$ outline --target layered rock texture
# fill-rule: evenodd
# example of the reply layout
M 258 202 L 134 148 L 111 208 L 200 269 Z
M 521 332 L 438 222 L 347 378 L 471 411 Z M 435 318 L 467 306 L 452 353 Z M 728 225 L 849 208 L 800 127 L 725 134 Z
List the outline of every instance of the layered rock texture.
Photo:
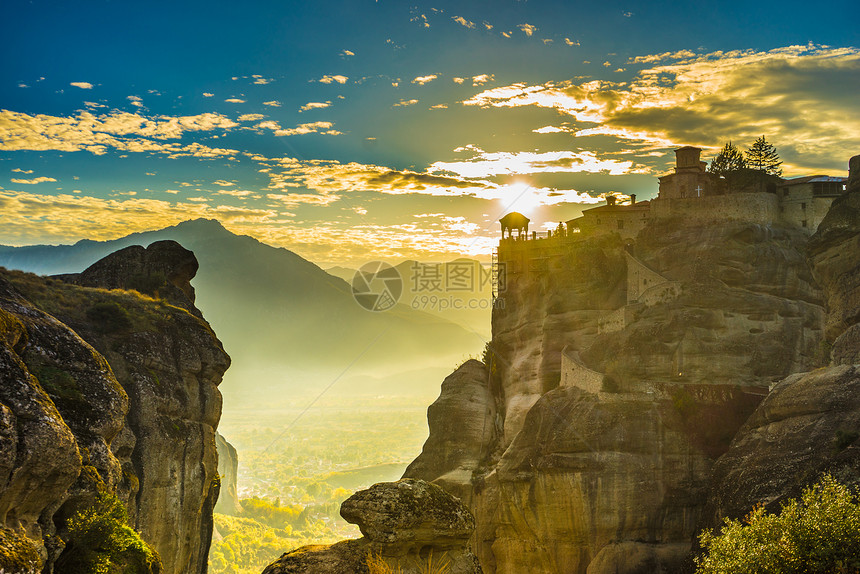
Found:
M 65 522 L 100 491 L 114 492 L 127 507 L 135 530 L 160 553 L 167 573 L 205 572 L 212 527 L 212 511 L 219 492 L 215 432 L 222 406 L 217 386 L 230 361 L 217 338 L 193 306 L 193 290 L 188 282 L 197 270 L 193 254 L 171 241 L 145 248 L 130 248 L 97 263 L 80 275 L 51 279 L 15 272 L 0 272 L 0 380 L 0 437 L 4 482 L 0 484 L 0 515 L 5 534 L 33 547 L 48 573 L 62 551 Z M 133 291 L 107 290 L 134 287 L 134 281 L 156 299 Z
M 341 505 L 341 514 L 348 522 L 358 525 L 363 538 L 345 541 L 329 546 L 307 546 L 285 554 L 277 561 L 265 569 L 264 574 L 362 574 L 370 572 L 368 563 L 376 561 L 405 574 L 416 574 L 433 570 L 429 565 L 447 565 L 446 573 L 455 574 L 480 574 L 481 570 L 475 557 L 467 548 L 468 541 L 475 527 L 474 517 L 461 502 L 438 486 L 417 479 L 403 479 L 394 483 L 379 483 L 366 490 L 355 493 Z
M 858 424 L 857 375 L 860 305 L 859 193 L 853 188 L 834 204 L 813 239 L 796 229 L 741 221 L 690 221 L 680 218 L 654 220 L 631 242 L 616 236 L 501 241 L 498 257 L 508 271 L 493 318 L 493 337 L 483 364 L 469 361 L 444 381 L 439 399 L 429 408 L 430 438 L 404 475 L 435 482 L 463 500 L 475 514 L 477 526 L 471 544 L 485 572 L 610 573 L 671 572 L 683 567 L 697 532 L 725 516 L 743 513 L 758 501 L 771 502 L 792 496 L 826 469 L 852 483 L 860 470 L 855 453 Z M 860 183 L 860 172 L 852 174 L 852 187 Z
M 715 464 L 707 510 L 703 518 L 702 528 L 717 528 L 724 517 L 737 518 L 747 513 L 755 504 L 764 503 L 774 512 L 787 499 L 799 497 L 804 487 L 816 481 L 826 471 L 843 483 L 860 486 L 860 324 L 860 155 L 851 161 L 852 170 L 847 193 L 835 201 L 810 242 L 809 257 L 814 274 L 822 287 L 827 305 L 825 336 L 822 347 L 831 351 L 829 364 L 823 368 L 790 376 L 778 383 L 736 436 L 730 448 Z
M 217 470 L 221 480 L 220 493 L 215 508 L 215 512 L 235 516 L 242 512 L 238 494 L 238 455 L 236 449 L 220 433 L 216 433 L 215 439 L 218 458 L 218 465 Z

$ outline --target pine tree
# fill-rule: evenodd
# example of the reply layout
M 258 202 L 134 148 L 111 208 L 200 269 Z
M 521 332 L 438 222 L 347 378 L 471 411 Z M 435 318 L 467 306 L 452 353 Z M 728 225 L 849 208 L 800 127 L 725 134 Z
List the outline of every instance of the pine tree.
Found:
M 769 175 L 780 176 L 783 170 L 779 167 L 782 163 L 773 145 L 766 141 L 765 136 L 761 136 L 755 140 L 754 144 L 746 151 L 745 155 L 748 166 L 753 169 Z
M 713 159 L 709 167 L 710 172 L 724 177 L 733 172 L 746 168 L 747 164 L 741 152 L 729 141 L 717 155 Z

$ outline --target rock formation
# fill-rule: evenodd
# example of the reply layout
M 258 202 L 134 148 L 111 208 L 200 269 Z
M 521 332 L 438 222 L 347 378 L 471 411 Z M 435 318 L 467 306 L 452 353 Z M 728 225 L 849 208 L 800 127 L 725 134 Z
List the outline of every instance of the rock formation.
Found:
M 105 290 L 112 287 L 132 287 L 123 273 L 141 275 L 140 270 L 153 270 L 148 287 L 185 307 L 192 304 L 194 292 L 184 288 L 197 266 L 192 253 L 171 242 L 154 247 L 125 250 L 93 265 L 86 273 L 60 281 L 16 272 L 3 272 L 0 287 L 0 340 L 4 341 L 0 411 L 2 415 L 2 449 L 11 455 L 10 480 L 0 486 L 0 515 L 5 517 L 4 527 L 36 548 L 48 572 L 61 551 L 64 522 L 100 490 L 115 493 L 126 505 L 134 526 L 161 555 L 167 573 L 205 572 L 212 529 L 212 510 L 218 495 L 217 457 L 214 437 L 222 406 L 217 386 L 230 361 L 214 334 L 193 306 L 190 310 L 132 292 Z M 105 282 L 101 288 L 81 287 L 64 281 L 98 285 L 97 276 Z
M 496 427 L 496 405 L 490 389 L 488 373 L 483 363 L 476 360 L 469 360 L 443 381 L 440 397 L 428 408 L 428 422 L 433 431 L 424 446 L 422 454 L 411 463 L 406 472 L 406 476 L 434 481 L 469 505 L 472 490 L 471 486 L 472 476 L 495 444 L 498 431 Z
M 433 481 L 462 499 L 475 514 L 477 526 L 471 544 L 485 572 L 611 573 L 672 571 L 682 566 L 705 514 L 716 512 L 707 502 L 713 463 L 728 450 L 733 438 L 776 382 L 775 393 L 804 373 L 828 363 L 832 343 L 833 359 L 847 365 L 857 353 L 856 314 L 856 262 L 845 253 L 860 254 L 856 232 L 846 231 L 846 221 L 856 217 L 857 200 L 851 193 L 838 200 L 811 243 L 813 258 L 807 261 L 808 237 L 799 229 L 741 221 L 693 221 L 677 217 L 652 220 L 631 243 L 612 235 L 527 241 L 502 241 L 498 259 L 507 265 L 507 280 L 498 294 L 505 304 L 493 310 L 493 335 L 484 369 L 467 363 L 445 380 L 439 400 L 427 411 L 431 432 L 423 451 L 403 475 Z M 786 393 L 776 415 L 763 403 L 749 424 L 767 424 L 788 413 L 814 416 L 814 409 L 834 412 L 832 424 L 820 432 L 849 439 L 841 428 L 854 422 L 850 365 L 823 381 L 811 374 L 804 384 L 811 399 L 823 399 L 828 388 L 841 390 L 808 411 Z M 658 278 L 670 287 L 650 293 L 632 274 L 637 270 L 649 278 Z M 725 491 L 727 500 L 744 488 Z
M 221 480 L 220 493 L 214 510 L 219 513 L 235 516 L 241 513 L 241 508 L 237 489 L 238 475 L 238 457 L 236 449 L 221 434 L 216 432 L 215 440 L 218 459 L 217 471 Z
M 438 486 L 416 479 L 403 479 L 394 483 L 379 483 L 366 490 L 355 493 L 341 505 L 341 514 L 346 521 L 358 525 L 363 535 L 360 539 L 344 541 L 330 546 L 307 546 L 285 554 L 277 561 L 266 568 L 263 574 L 368 574 L 368 558 L 381 560 L 390 566 L 400 566 L 404 574 L 415 574 L 422 572 L 421 563 L 447 564 L 449 574 L 478 574 L 482 571 L 475 558 L 466 547 L 475 526 L 474 518 L 465 506 Z
M 826 329 L 822 348 L 832 350 L 828 367 L 789 376 L 778 383 L 736 436 L 730 448 L 715 464 L 708 503 L 702 524 L 702 528 L 716 528 L 724 517 L 737 518 L 746 514 L 758 503 L 765 503 L 771 511 L 777 511 L 782 502 L 800 495 L 804 487 L 816 482 L 822 473 L 829 472 L 842 483 L 860 485 L 860 363 L 860 155 L 851 159 L 851 176 L 847 193 L 834 202 L 809 244 L 809 256 L 814 275 L 822 286 L 827 304 Z

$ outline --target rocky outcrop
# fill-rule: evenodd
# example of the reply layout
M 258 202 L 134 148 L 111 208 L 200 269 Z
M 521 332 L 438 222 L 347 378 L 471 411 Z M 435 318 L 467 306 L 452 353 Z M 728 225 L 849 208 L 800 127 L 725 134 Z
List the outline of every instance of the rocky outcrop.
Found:
M 501 293 L 505 305 L 494 308 L 488 383 L 481 388 L 479 368 L 467 365 L 446 380 L 440 399 L 428 413 L 431 434 L 422 453 L 403 475 L 433 481 L 463 499 L 476 515 L 477 529 L 471 545 L 486 572 L 609 573 L 672 571 L 686 556 L 705 508 L 712 465 L 775 382 L 828 362 L 824 346 L 824 297 L 806 260 L 807 237 L 798 230 L 743 222 L 693 222 L 678 218 L 651 222 L 629 246 L 618 235 L 500 243 L 499 260 L 507 264 L 507 280 Z M 665 297 L 628 299 L 630 255 L 675 287 Z M 564 347 L 578 366 L 560 387 L 562 356 Z M 588 384 L 578 382 L 576 372 L 589 373 Z M 494 429 L 488 438 L 478 427 Z
M 125 503 L 135 529 L 160 553 L 167 573 L 205 572 L 212 527 L 212 512 L 218 493 L 217 459 L 214 434 L 222 406 L 217 386 L 230 360 L 206 322 L 186 309 L 130 291 L 110 291 L 106 288 L 132 286 L 122 279 L 123 268 L 135 273 L 142 268 L 122 255 L 92 266 L 103 274 L 81 274 L 92 285 L 100 275 L 107 282 L 98 290 L 17 272 L 0 273 L 0 339 L 3 351 L 0 391 L 0 449 L 12 456 L 2 458 L 9 479 L 0 484 L 0 514 L 8 531 L 24 537 L 37 549 L 48 573 L 61 551 L 66 520 L 100 491 L 113 492 Z M 154 286 L 154 294 L 168 293 L 189 305 L 192 298 L 179 287 L 187 281 L 193 255 L 174 244 L 147 251 L 143 269 L 163 270 L 164 284 Z
M 161 240 L 153 243 L 145 248 L 139 245 L 130 246 L 115 252 L 98 261 L 79 274 L 68 274 L 60 276 L 63 280 L 87 287 L 96 287 L 106 289 L 132 289 L 144 294 L 161 298 L 196 315 L 201 316 L 195 305 L 195 292 L 189 281 L 196 275 L 199 265 L 193 253 L 172 240 Z
M 485 366 L 477 360 L 468 360 L 443 381 L 439 398 L 428 409 L 428 421 L 431 433 L 420 454 L 409 466 L 404 474 L 410 477 L 433 481 L 469 505 L 472 489 L 472 476 L 493 450 L 498 434 L 495 400 L 489 387 L 490 380 Z
M 823 368 L 790 376 L 778 383 L 736 436 L 729 449 L 715 464 L 707 507 L 702 524 L 703 529 L 717 529 L 724 517 L 739 518 L 761 502 L 775 512 L 785 500 L 799 497 L 804 488 L 817 481 L 821 474 L 827 472 L 844 484 L 860 486 L 860 441 L 860 322 L 860 155 L 851 160 L 852 170 L 848 193 L 835 200 L 809 244 L 809 256 L 813 271 L 822 286 L 827 304 L 826 328 L 823 349 L 832 349 L 830 364 Z
M 390 566 L 402 568 L 404 574 L 424 572 L 428 563 L 447 564 L 449 574 L 479 574 L 481 570 L 476 559 L 466 547 L 475 526 L 474 518 L 463 504 L 439 487 L 421 480 L 404 479 L 394 483 L 379 483 L 348 498 L 341 506 L 341 514 L 346 521 L 358 525 L 363 535 L 360 539 L 341 542 L 331 546 L 308 546 L 285 554 L 277 561 L 266 568 L 263 574 L 340 574 L 369 572 L 368 560 L 380 560 Z
M 220 477 L 220 493 L 214 511 L 218 513 L 236 516 L 240 514 L 241 510 L 237 488 L 238 476 L 238 457 L 236 449 L 221 434 L 216 432 L 215 439 L 218 458 L 218 465 L 217 470 Z

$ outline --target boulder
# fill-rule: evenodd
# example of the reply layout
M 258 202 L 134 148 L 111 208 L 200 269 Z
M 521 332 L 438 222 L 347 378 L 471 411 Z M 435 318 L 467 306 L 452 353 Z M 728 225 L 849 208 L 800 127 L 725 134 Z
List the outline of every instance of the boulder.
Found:
M 461 502 L 436 485 L 415 479 L 403 479 L 393 483 L 379 483 L 350 497 L 341 505 L 341 515 L 348 521 L 358 525 L 363 535 L 360 539 L 344 541 L 330 546 L 307 546 L 282 555 L 280 559 L 266 568 L 263 574 L 363 574 L 369 572 L 368 561 L 378 561 L 405 574 L 417 574 L 427 571 L 429 564 L 446 565 L 448 574 L 478 574 L 482 572 L 477 560 L 467 547 L 469 538 L 475 527 L 474 517 Z

